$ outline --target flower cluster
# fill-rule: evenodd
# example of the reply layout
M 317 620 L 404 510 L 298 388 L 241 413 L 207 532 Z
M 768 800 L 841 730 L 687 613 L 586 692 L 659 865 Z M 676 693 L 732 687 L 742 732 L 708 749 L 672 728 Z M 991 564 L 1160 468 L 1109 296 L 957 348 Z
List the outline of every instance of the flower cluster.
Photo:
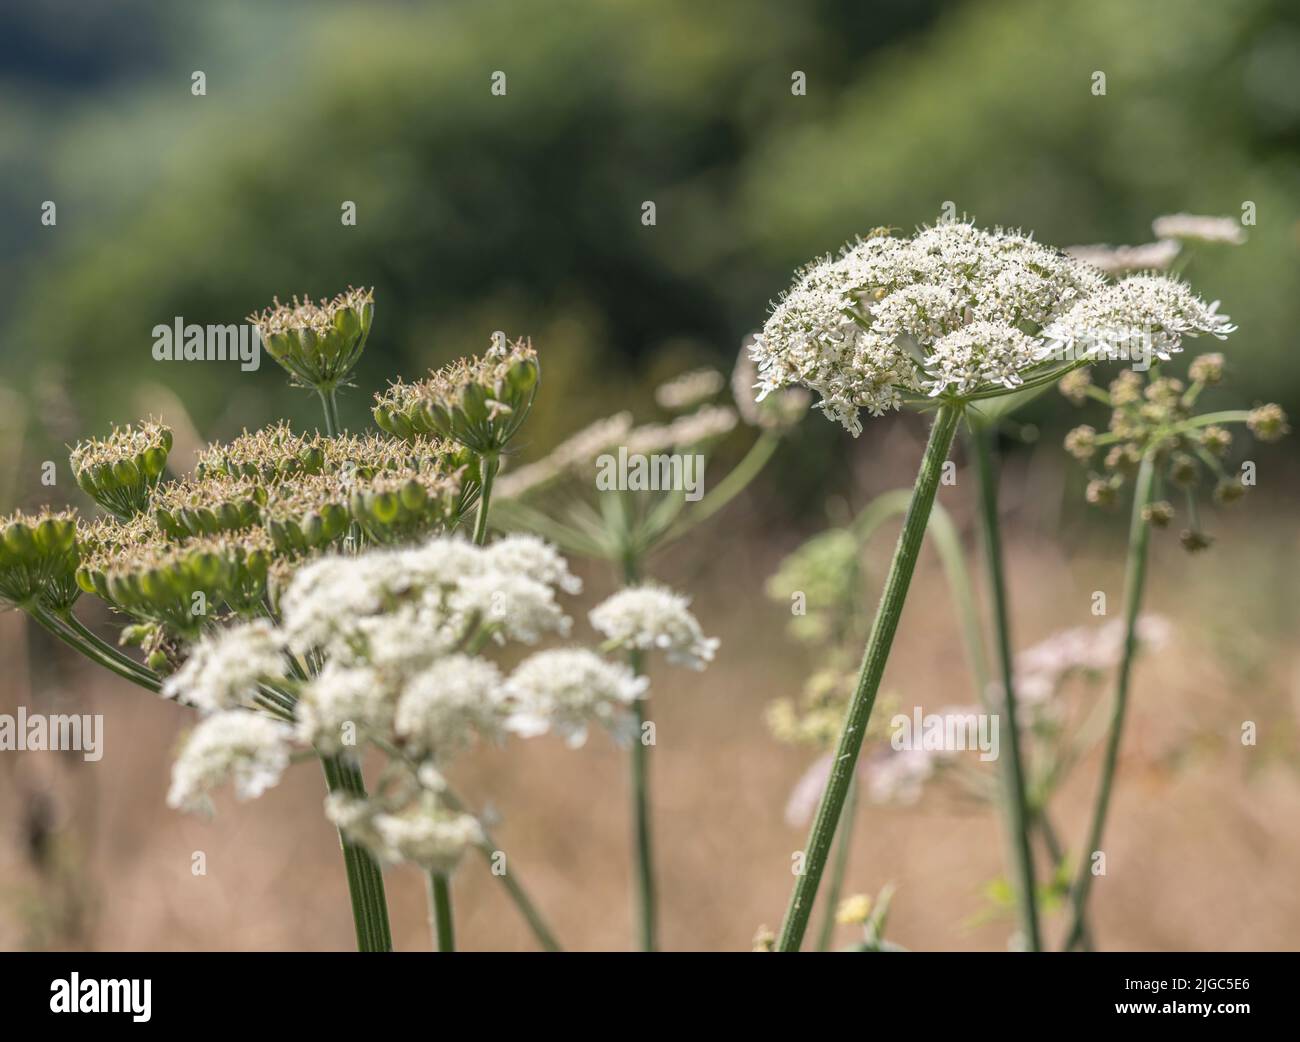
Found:
M 1096 506 L 1112 506 L 1145 457 L 1151 459 L 1161 484 L 1168 484 L 1184 493 L 1189 525 L 1181 531 L 1181 544 L 1190 552 L 1208 547 L 1210 540 L 1201 528 L 1196 493 L 1207 473 L 1214 479 L 1213 500 L 1224 505 L 1240 499 L 1249 487 L 1242 474 L 1231 475 L 1224 462 L 1232 449 L 1231 423 L 1244 423 L 1257 441 L 1275 441 L 1289 431 L 1285 414 L 1277 405 L 1264 405 L 1248 411 L 1203 413 L 1195 411 L 1203 391 L 1222 382 L 1226 362 L 1221 354 L 1213 353 L 1195 357 L 1189 368 L 1187 381 L 1152 371 L 1123 370 L 1104 390 L 1094 385 L 1087 370 L 1075 370 L 1060 382 L 1060 392 L 1077 405 L 1095 399 L 1112 410 L 1106 432 L 1085 424 L 1071 430 L 1064 441 L 1068 453 L 1090 468 L 1085 498 Z M 1164 529 L 1176 515 L 1173 503 L 1156 495 L 1142 509 L 1146 521 Z
M 172 430 L 158 423 L 150 421 L 114 429 L 108 438 L 79 441 L 70 452 L 70 465 L 78 485 L 100 505 L 122 521 L 147 509 L 151 492 L 161 479 L 173 443 Z
M 205 635 L 163 690 L 209 715 L 184 747 L 174 770 L 173 805 L 204 807 L 208 791 L 230 776 L 239 795 L 251 797 L 274 783 L 297 749 L 314 748 L 323 754 L 351 754 L 364 744 L 379 750 L 388 761 L 375 794 L 366 798 L 335 794 L 326 812 L 346 834 L 384 861 L 409 861 L 437 871 L 448 871 L 467 847 L 483 842 L 482 826 L 451 796 L 443 771 L 455 757 L 479 742 L 552 733 L 577 747 L 594 724 L 623 739 L 635 730 L 631 705 L 644 696 L 648 680 L 584 647 L 553 648 L 532 653 L 506 675 L 486 654 L 496 645 L 512 641 L 528 644 L 571 631 L 556 595 L 577 593 L 582 585 L 555 549 L 536 537 L 519 534 L 480 547 L 456 537 L 440 536 L 421 545 L 318 558 L 297 570 L 280 600 L 278 625 L 263 619 Z M 594 609 L 593 619 L 617 621 L 622 639 L 665 650 L 671 657 L 711 657 L 715 643 L 704 639 L 682 600 L 657 589 L 651 605 L 639 611 L 617 596 Z
M 69 511 L 55 512 L 43 510 L 35 514 L 16 513 L 0 519 L 0 607 L 35 606 L 61 611 L 71 606 L 79 592 L 75 576 L 80 557 L 76 536 L 76 516 Z
M 1098 269 L 1016 231 L 978 229 L 970 223 L 950 221 L 922 229 L 909 239 L 897 239 L 884 228 L 801 271 L 752 345 L 761 397 L 792 386 L 805 386 L 820 394 L 819 409 L 855 434 L 860 433 L 859 409 L 877 415 L 900 407 L 906 399 L 941 396 L 963 400 L 994 396 L 1051 379 L 1084 362 L 1132 348 L 1133 331 L 1142 331 L 1160 357 L 1178 348 L 1181 336 L 1205 332 L 1221 336 L 1233 328 L 1178 281 L 1154 275 L 1138 276 L 1111 285 Z
M 256 327 L 268 352 L 301 385 L 327 391 L 333 390 L 344 382 L 362 355 L 373 319 L 373 291 L 350 288 L 335 298 L 314 303 L 308 296 L 294 297 L 291 304 L 281 304 L 277 297 L 270 308 L 247 317 Z
M 502 451 L 524 422 L 537 390 L 540 372 L 536 351 L 528 340 L 495 344 L 482 356 L 458 360 L 430 374 L 425 380 L 410 384 L 398 382 L 376 398 L 373 414 L 377 424 L 390 434 L 404 439 L 433 434 L 448 438 L 480 454 L 494 457 Z
M 664 651 L 669 662 L 700 670 L 712 661 L 719 643 L 716 638 L 705 638 L 698 622 L 689 610 L 689 598 L 657 585 L 648 584 L 626 588 L 612 596 L 590 614 L 593 627 L 605 636 L 609 647 L 642 651 L 656 649 Z
M 657 387 L 655 391 L 655 401 L 663 408 L 672 412 L 679 412 L 693 409 L 713 399 L 726 384 L 726 378 L 713 368 L 702 368 L 685 372 Z

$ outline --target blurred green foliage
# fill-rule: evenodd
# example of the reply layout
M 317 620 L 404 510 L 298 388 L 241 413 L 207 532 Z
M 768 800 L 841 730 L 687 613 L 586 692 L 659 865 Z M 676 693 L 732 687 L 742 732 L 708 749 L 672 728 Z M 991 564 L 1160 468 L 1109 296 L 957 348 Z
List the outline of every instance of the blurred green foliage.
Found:
M 345 423 L 364 423 L 370 394 L 388 380 L 485 347 L 493 330 L 532 335 L 542 355 L 546 389 L 529 434 L 542 447 L 581 422 L 648 399 L 647 383 L 689 363 L 727 363 L 796 266 L 868 227 L 932 221 L 946 200 L 983 223 L 1022 224 L 1050 243 L 1147 241 L 1153 216 L 1181 210 L 1236 215 L 1246 199 L 1259 211 L 1245 248 L 1198 253 L 1189 277 L 1242 326 L 1229 345 L 1236 389 L 1251 401 L 1268 397 L 1300 415 L 1300 373 L 1290 345 L 1300 314 L 1295 278 L 1300 247 L 1300 25 L 1294 4 L 1270 0 L 1211 5 L 1174 0 L 1003 0 L 963 4 L 660 0 L 515 2 L 223 4 L 189 8 L 137 0 L 109 19 L 94 4 L 65 1 L 3 14 L 0 213 L 8 233 L 0 253 L 0 378 L 28 393 L 32 445 L 44 447 L 134 416 L 139 386 L 160 381 L 182 397 L 204 436 L 221 436 L 279 415 L 315 424 L 315 401 L 289 388 L 268 358 L 254 374 L 224 363 L 155 363 L 151 328 L 179 316 L 198 324 L 235 322 L 280 294 L 330 295 L 350 284 L 376 286 L 375 334 L 342 409 Z M 845 450 L 829 423 L 804 435 L 813 446 Z M 799 473 L 814 483 L 834 460 L 827 450 Z M 57 201 L 58 225 L 40 226 L 40 204 Z M 206 72 L 207 96 L 191 95 L 192 70 Z M 341 224 L 343 201 L 356 202 L 356 227 Z M 807 96 L 791 93 L 793 72 L 807 74 Z M 656 202 L 656 226 L 640 221 L 645 200 Z M 506 73 L 507 94 L 492 95 L 491 75 Z M 1106 72 L 1107 94 L 1092 94 L 1094 71 Z M 1045 395 L 1038 418 L 1064 404 Z

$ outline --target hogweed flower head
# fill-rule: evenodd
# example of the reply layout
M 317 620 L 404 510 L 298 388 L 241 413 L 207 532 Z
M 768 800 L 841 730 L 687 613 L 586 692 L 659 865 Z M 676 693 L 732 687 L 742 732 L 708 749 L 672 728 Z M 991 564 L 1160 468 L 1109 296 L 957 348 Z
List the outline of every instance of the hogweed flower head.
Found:
M 182 700 L 208 713 L 251 705 L 260 682 L 282 679 L 288 673 L 280 636 L 267 620 L 259 619 L 223 629 L 216 629 L 204 635 L 193 647 L 184 664 L 163 683 L 163 697 Z
M 259 528 L 247 532 L 200 537 L 174 546 L 159 540 L 124 541 L 118 545 L 106 540 L 90 548 L 75 574 L 78 586 L 139 620 L 159 623 L 190 639 L 197 639 L 207 624 L 225 608 L 243 616 L 261 613 L 268 593 L 268 575 L 272 557 L 271 542 Z
M 1138 275 L 1110 285 L 1099 270 L 1016 231 L 986 231 L 964 222 L 943 222 L 904 240 L 878 233 L 802 270 L 750 349 L 758 368 L 760 397 L 794 386 L 806 386 L 822 396 L 817 406 L 856 435 L 861 432 L 860 409 L 877 416 L 928 396 L 961 401 L 1001 396 L 1027 385 L 1035 386 L 1106 354 L 1126 357 L 1138 347 L 1161 358 L 1178 349 L 1182 336 L 1205 332 L 1223 336 L 1233 327 L 1178 282 L 1157 275 Z
M 345 381 L 361 357 L 372 324 L 374 307 L 372 290 L 351 288 L 330 300 L 312 301 L 310 296 L 294 297 L 291 304 L 281 304 L 277 297 L 270 308 L 247 318 L 257 329 L 268 352 L 299 384 L 324 392 L 332 391 Z
M 636 676 L 626 665 L 611 662 L 588 650 L 579 648 L 562 648 L 541 651 L 524 660 L 511 674 L 505 687 L 512 704 L 512 711 L 506 722 L 506 729 L 525 737 L 551 732 L 563 737 L 571 748 L 585 744 L 590 724 L 604 725 L 618 738 L 629 738 L 635 722 L 628 708 L 644 695 L 649 680 Z
M 670 412 L 680 412 L 693 409 L 712 400 L 726 384 L 726 378 L 713 368 L 701 368 L 685 372 L 658 386 L 654 392 L 656 403 Z
M 187 478 L 159 485 L 150 499 L 150 512 L 159 529 L 171 539 L 182 540 L 190 537 L 238 531 L 256 526 L 262 519 L 262 507 L 266 500 L 266 489 L 254 480 L 213 475 L 201 479 Z
M 148 421 L 114 428 L 108 438 L 88 439 L 77 443 L 70 452 L 69 461 L 78 485 L 100 505 L 122 521 L 148 509 L 150 495 L 161 479 L 173 441 L 171 429 L 161 424 Z
M 1175 238 L 1163 238 L 1154 242 L 1133 246 L 1112 246 L 1104 244 L 1073 246 L 1066 249 L 1066 253 L 1078 260 L 1110 275 L 1141 271 L 1165 271 L 1172 265 L 1181 251 L 1181 243 Z
M 53 512 L 46 509 L 34 514 L 19 512 L 0 518 L 0 606 L 29 608 L 37 605 L 59 611 L 68 609 L 80 593 L 75 577 L 80 559 L 76 515 L 70 511 Z
M 607 647 L 629 650 L 663 650 L 670 663 L 701 670 L 712 661 L 719 643 L 718 639 L 704 637 L 700 624 L 689 609 L 689 598 L 653 583 L 623 589 L 608 598 L 589 613 L 592 626 L 607 638 Z
M 492 662 L 462 654 L 455 654 L 439 660 L 410 679 L 403 689 L 396 707 L 395 732 L 409 748 L 432 756 L 439 762 L 469 746 L 478 737 L 495 738 L 501 735 L 506 713 L 502 674 Z
M 481 455 L 496 457 L 522 426 L 533 401 L 541 377 L 537 353 L 526 338 L 507 344 L 494 344 L 483 356 L 457 360 L 432 373 L 427 379 L 413 384 L 397 383 L 378 396 L 372 413 L 380 428 L 401 439 L 433 434 L 450 439 Z
M 1159 237 L 1183 241 L 1240 245 L 1246 242 L 1246 232 L 1239 220 L 1229 217 L 1207 216 L 1180 213 L 1158 217 L 1152 223 L 1153 232 Z
M 238 437 L 227 443 L 213 443 L 200 454 L 195 469 L 195 477 L 200 481 L 213 477 L 245 478 L 268 483 L 302 476 L 322 473 L 326 463 L 326 450 L 333 440 L 318 434 L 306 437 L 294 433 L 286 422 L 282 422 L 250 432 L 246 430 Z
M 388 864 L 411 863 L 427 871 L 443 874 L 452 872 L 467 850 L 484 842 L 485 836 L 482 826 L 474 816 L 443 807 L 435 793 L 425 791 L 419 793 L 402 807 L 390 808 L 382 800 L 360 800 L 350 796 L 332 795 L 326 801 L 326 815 L 351 840 L 362 845 L 381 861 Z
M 253 799 L 277 784 L 288 764 L 292 747 L 292 729 L 285 724 L 262 715 L 237 708 L 208 715 L 191 732 L 173 766 L 172 780 L 167 798 L 168 806 L 188 811 L 211 812 L 210 792 L 229 780 L 239 799 Z

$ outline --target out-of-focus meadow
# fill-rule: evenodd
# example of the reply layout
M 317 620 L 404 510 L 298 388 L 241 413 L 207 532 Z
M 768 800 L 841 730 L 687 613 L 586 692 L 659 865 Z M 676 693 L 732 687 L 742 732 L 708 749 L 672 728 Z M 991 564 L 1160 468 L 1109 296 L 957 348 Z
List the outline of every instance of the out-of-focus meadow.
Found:
M 1226 408 L 1273 400 L 1300 416 L 1300 293 L 1300 19 L 1283 0 L 1032 3 L 719 2 L 181 5 L 58 1 L 0 13 L 0 513 L 50 500 L 90 508 L 67 472 L 65 443 L 151 412 L 177 428 L 177 461 L 194 445 L 278 418 L 314 427 L 317 406 L 269 361 L 248 374 L 227 363 L 160 364 L 150 356 L 155 324 L 236 322 L 277 295 L 331 295 L 348 284 L 376 286 L 376 328 L 341 413 L 359 428 L 372 390 L 483 347 L 494 330 L 533 336 L 545 375 L 520 456 L 533 459 L 582 423 L 627 407 L 652 419 L 654 384 L 690 365 L 728 366 L 796 265 L 878 224 L 910 230 L 950 202 L 984 224 L 1024 225 L 1050 244 L 1146 242 L 1158 213 L 1258 214 L 1244 247 L 1199 250 L 1186 275 L 1241 326 L 1227 343 Z M 1141 660 L 1092 924 L 1102 948 L 1295 948 L 1300 941 L 1300 540 L 1295 437 L 1255 451 L 1260 485 L 1244 503 L 1209 516 L 1215 547 L 1193 559 L 1169 532 L 1156 537 L 1148 606 L 1174 623 L 1171 643 Z M 335 834 L 320 814 L 324 780 L 306 764 L 253 804 L 222 800 L 211 823 L 169 812 L 162 801 L 185 713 L 74 659 L 14 613 L 0 615 L 0 708 L 105 714 L 105 755 L 0 754 L 0 948 L 348 948 L 353 940 Z M 658 740 L 653 765 L 665 948 L 747 948 L 759 924 L 778 925 L 803 831 L 783 822 L 784 802 L 812 756 L 770 738 L 763 707 L 798 690 L 810 660 L 788 633 L 789 606 L 764 597 L 764 580 L 801 540 L 912 478 L 924 431 L 914 415 L 874 421 L 857 441 L 812 413 L 740 500 L 654 563 L 655 574 L 694 594 L 696 615 L 723 646 L 706 674 L 652 670 Z M 600 735 L 576 753 L 549 739 L 477 751 L 455 767 L 463 788 L 491 801 L 512 863 L 570 948 L 631 947 L 627 791 L 622 754 Z M 1121 601 L 1124 519 L 1083 506 L 1081 473 L 1059 446 L 1078 414 L 1054 392 L 1035 401 L 1008 431 L 1003 499 L 1017 645 L 1088 623 L 1093 590 Z M 909 948 L 1002 948 L 1012 924 L 987 912 L 1004 849 L 997 813 L 934 786 L 915 807 L 862 807 L 847 892 L 898 885 L 888 935 Z M 926 549 L 884 687 L 926 706 L 974 700 L 939 560 Z M 468 948 L 529 947 L 527 931 L 480 863 L 456 875 L 459 943 Z M 422 879 L 414 870 L 388 873 L 395 941 L 403 950 L 428 947 Z M 1077 769 L 1053 811 L 1067 847 L 1081 844 L 1098 764 Z M 940 491 L 975 559 L 973 479 L 959 454 L 956 484 Z M 613 576 L 589 565 L 580 612 L 610 590 Z M 867 577 L 878 585 L 894 530 L 873 543 Z M 719 454 L 734 462 L 753 434 L 737 432 Z M 58 460 L 56 486 L 41 484 L 43 461 Z M 1258 745 L 1241 745 L 1242 722 L 1257 723 Z M 343 202 L 356 203 L 356 226 L 339 221 Z M 40 223 L 44 202 L 57 203 L 57 224 Z M 806 73 L 807 95 L 791 94 L 793 73 Z

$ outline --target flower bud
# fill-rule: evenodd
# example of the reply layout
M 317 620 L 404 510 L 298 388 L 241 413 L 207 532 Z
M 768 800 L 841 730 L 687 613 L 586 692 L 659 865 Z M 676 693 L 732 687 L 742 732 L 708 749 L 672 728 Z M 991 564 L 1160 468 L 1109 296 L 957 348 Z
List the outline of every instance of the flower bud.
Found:
M 1253 436 L 1259 441 L 1270 442 L 1279 440 L 1290 431 L 1286 415 L 1278 405 L 1270 403 L 1251 410 L 1246 422 Z
M 1224 356 L 1217 352 L 1200 355 L 1191 362 L 1189 369 L 1189 377 L 1195 382 L 1210 386 L 1220 383 L 1222 379 L 1224 367 Z
M 1142 510 L 1142 518 L 1154 527 L 1162 529 L 1166 528 L 1174 516 L 1175 512 L 1173 506 L 1167 501 L 1161 500 L 1146 505 Z
M 1237 501 L 1245 495 L 1246 489 L 1240 480 L 1235 480 L 1225 477 L 1216 484 L 1213 494 L 1214 500 L 1221 505 L 1228 505 Z
M 1085 463 L 1092 459 L 1097 450 L 1095 429 L 1089 425 L 1080 425 L 1068 433 L 1064 442 L 1064 446 L 1067 452 L 1081 463 Z
M 1092 384 L 1092 379 L 1090 370 L 1086 368 L 1080 368 L 1072 371 L 1064 376 L 1058 384 L 1058 388 L 1062 395 L 1075 405 L 1083 405 L 1087 399 L 1089 390 Z
M 1199 437 L 1200 443 L 1205 449 L 1215 456 L 1221 458 L 1226 455 L 1231 445 L 1232 439 L 1231 433 L 1224 428 L 1216 425 L 1211 425 L 1202 430 Z

